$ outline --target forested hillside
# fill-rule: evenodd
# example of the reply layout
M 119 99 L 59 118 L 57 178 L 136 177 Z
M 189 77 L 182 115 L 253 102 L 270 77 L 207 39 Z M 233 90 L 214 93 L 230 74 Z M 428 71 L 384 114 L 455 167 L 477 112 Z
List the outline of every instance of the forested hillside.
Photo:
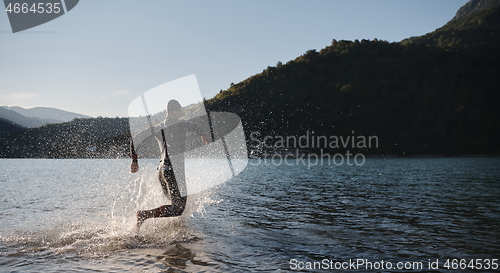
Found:
M 14 135 L 19 132 L 26 130 L 28 128 L 22 127 L 22 126 L 11 121 L 3 118 L 0 118 L 0 138 L 9 137 L 12 135 Z
M 476 53 L 480 55 L 493 55 L 498 58 L 499 51 L 498 46 L 500 43 L 500 38 L 498 34 L 500 33 L 500 6 L 495 7 L 471 14 L 459 20 L 453 20 L 435 31 L 419 37 L 413 37 L 402 41 L 401 44 L 406 45 L 418 44 L 438 47 L 449 51 L 452 50 L 463 52 L 467 52 L 472 54 Z
M 238 113 L 246 124 L 247 132 L 260 131 L 261 135 L 299 136 L 314 130 L 316 135 L 351 135 L 353 130 L 358 135 L 375 135 L 379 137 L 379 148 L 364 151 L 365 153 L 410 155 L 423 154 L 491 154 L 500 152 L 500 112 L 497 104 L 500 100 L 499 88 L 500 84 L 499 31 L 499 8 L 493 8 L 457 20 L 431 34 L 397 43 L 374 40 L 339 41 L 333 40 L 331 45 L 319 51 L 310 50 L 301 56 L 285 64 L 279 63 L 221 92 L 206 103 L 209 109 L 217 111 L 229 111 Z

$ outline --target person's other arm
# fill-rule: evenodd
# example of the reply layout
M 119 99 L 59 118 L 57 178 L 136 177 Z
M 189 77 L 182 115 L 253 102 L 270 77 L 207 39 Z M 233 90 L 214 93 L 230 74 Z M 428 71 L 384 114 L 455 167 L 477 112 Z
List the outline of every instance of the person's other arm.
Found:
M 134 145 L 132 139 L 130 141 L 130 157 L 132 158 L 132 162 L 130 167 L 130 171 L 131 173 L 135 173 L 138 172 L 139 168 L 138 161 L 138 155 L 136 154 Z
M 195 124 L 187 122 L 186 121 L 187 130 L 195 133 L 200 136 L 202 141 L 204 144 L 208 144 L 212 142 L 212 141 L 211 137 L 207 136 L 200 127 Z

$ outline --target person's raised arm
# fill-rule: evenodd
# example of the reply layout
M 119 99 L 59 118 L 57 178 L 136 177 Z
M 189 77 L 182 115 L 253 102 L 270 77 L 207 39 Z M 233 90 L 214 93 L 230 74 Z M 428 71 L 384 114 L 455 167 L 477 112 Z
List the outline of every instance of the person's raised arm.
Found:
M 159 133 L 154 128 L 150 127 L 140 132 L 132 138 L 130 140 L 130 156 L 132 159 L 132 163 L 130 167 L 131 174 L 132 173 L 136 173 L 139 169 L 138 160 L 138 156 L 135 150 L 135 145 L 134 147 L 133 139 L 139 141 L 138 146 L 145 142 L 149 141 L 152 137 L 158 139 L 158 135 Z

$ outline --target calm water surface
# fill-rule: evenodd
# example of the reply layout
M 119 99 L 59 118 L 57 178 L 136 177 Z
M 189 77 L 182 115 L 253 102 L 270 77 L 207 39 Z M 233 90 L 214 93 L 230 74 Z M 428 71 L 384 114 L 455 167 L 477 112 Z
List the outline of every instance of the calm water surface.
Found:
M 500 158 L 399 158 L 394 159 L 367 159 L 363 166 L 312 166 L 263 165 L 255 159 L 240 176 L 215 188 L 189 197 L 189 205 L 183 217 L 147 220 L 138 236 L 134 230 L 135 210 L 148 209 L 167 203 L 155 176 L 155 161 L 142 162 L 139 174 L 128 174 L 129 160 L 74 160 L 0 159 L 0 272 L 186 272 L 299 271 L 294 267 L 318 266 L 323 260 L 340 263 L 360 259 L 380 265 L 381 260 L 392 263 L 393 269 L 366 270 L 363 266 L 343 272 L 464 272 L 468 270 L 445 270 L 445 259 L 500 259 Z M 408 270 L 395 269 L 398 262 L 418 266 Z M 437 260 L 439 268 L 432 271 L 427 263 Z M 469 272 L 500 272 L 500 270 L 473 270 Z M 303 271 L 325 272 L 317 268 Z

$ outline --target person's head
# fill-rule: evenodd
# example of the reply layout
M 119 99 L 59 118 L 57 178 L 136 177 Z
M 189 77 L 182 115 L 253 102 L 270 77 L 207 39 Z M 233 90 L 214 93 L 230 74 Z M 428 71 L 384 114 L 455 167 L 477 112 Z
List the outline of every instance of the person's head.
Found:
M 177 118 L 181 117 L 182 109 L 181 105 L 180 104 L 177 100 L 173 99 L 168 102 L 166 107 L 167 115 L 168 117 Z

